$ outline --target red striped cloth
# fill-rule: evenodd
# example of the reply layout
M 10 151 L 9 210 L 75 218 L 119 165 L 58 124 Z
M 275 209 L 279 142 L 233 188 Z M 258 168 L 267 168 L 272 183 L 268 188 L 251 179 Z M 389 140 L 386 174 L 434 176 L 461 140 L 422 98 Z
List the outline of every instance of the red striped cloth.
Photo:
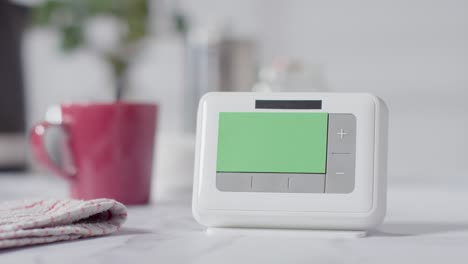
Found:
M 127 210 L 125 206 L 118 202 L 108 199 L 100 199 L 84 201 L 78 200 L 62 200 L 48 199 L 46 200 L 22 200 L 0 203 L 0 248 L 7 248 L 69 240 L 73 240 L 86 237 L 105 235 L 117 231 L 127 218 Z

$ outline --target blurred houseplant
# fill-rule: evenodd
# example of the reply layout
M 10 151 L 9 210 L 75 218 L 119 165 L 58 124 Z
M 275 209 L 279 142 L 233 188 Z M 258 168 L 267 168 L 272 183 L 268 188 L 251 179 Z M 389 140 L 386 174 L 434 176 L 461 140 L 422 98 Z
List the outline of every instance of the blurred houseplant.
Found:
M 138 50 L 139 44 L 147 32 L 148 6 L 147 0 L 46 0 L 32 9 L 32 21 L 34 25 L 49 26 L 61 32 L 62 40 L 62 48 L 66 53 L 80 47 L 90 48 L 109 62 L 112 66 L 115 74 L 116 82 L 116 88 L 115 93 L 116 99 L 121 99 L 125 85 L 125 77 L 127 69 L 132 58 Z

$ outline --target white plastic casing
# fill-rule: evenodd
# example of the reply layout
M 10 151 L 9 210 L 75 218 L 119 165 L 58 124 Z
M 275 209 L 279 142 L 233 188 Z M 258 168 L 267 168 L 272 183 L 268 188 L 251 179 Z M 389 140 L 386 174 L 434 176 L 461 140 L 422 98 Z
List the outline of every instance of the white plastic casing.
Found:
M 346 93 L 208 93 L 200 101 L 197 120 L 197 133 L 192 208 L 194 217 L 200 224 L 210 227 L 294 228 L 315 229 L 367 230 L 374 227 L 382 222 L 386 211 L 386 188 L 387 136 L 388 110 L 383 101 L 377 97 L 369 94 Z M 356 146 L 355 189 L 350 193 L 279 193 L 257 192 L 221 192 L 216 187 L 216 170 L 218 119 L 220 112 L 309 112 L 352 113 L 356 118 Z M 322 100 L 322 109 L 314 110 L 255 109 L 255 100 Z

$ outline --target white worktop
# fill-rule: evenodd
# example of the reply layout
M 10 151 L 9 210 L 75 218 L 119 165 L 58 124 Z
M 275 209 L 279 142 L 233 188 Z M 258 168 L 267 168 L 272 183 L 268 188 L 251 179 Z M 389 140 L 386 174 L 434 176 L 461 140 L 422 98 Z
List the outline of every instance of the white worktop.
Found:
M 325 236 L 321 233 L 302 231 L 270 231 L 224 232 L 208 235 L 203 227 L 196 223 L 191 215 L 190 202 L 190 194 L 186 193 L 171 201 L 159 201 L 147 206 L 129 208 L 129 218 L 120 232 L 109 236 L 75 241 L 0 251 L 0 264 L 13 263 L 68 263 L 199 263 L 349 263 L 468 263 L 468 186 L 431 183 L 421 184 L 408 182 L 390 184 L 387 219 L 378 230 L 371 231 L 367 238 L 352 238 L 344 236 Z M 44 197 L 55 196 L 62 197 L 66 195 L 66 184 L 54 178 L 40 176 L 6 175 L 0 174 L 0 201 L 30 197 Z

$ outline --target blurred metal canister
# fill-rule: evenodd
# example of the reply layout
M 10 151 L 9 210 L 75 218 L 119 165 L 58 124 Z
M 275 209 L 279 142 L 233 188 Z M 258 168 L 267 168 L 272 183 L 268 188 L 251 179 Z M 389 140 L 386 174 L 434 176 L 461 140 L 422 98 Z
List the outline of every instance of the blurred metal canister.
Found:
M 251 91 L 256 80 L 258 60 L 257 57 L 257 49 L 255 41 L 251 39 L 233 36 L 214 30 L 203 29 L 194 31 L 189 34 L 187 42 L 187 80 L 185 98 L 185 111 L 184 109 L 186 132 L 194 132 L 196 125 L 196 114 L 199 99 L 207 92 L 218 91 Z

